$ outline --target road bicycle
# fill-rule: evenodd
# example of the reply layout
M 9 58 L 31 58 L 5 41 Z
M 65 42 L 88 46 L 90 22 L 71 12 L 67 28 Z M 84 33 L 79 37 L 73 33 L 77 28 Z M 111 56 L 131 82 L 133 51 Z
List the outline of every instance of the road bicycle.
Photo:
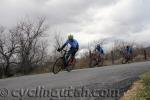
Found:
M 104 60 L 104 55 L 100 55 L 96 53 L 92 53 L 90 59 L 90 64 L 89 65 L 91 68 L 97 66 L 103 66 Z
M 128 54 L 127 51 L 123 51 L 125 50 L 121 51 L 120 52 L 122 56 L 123 57 L 121 63 L 122 61 L 122 64 L 130 63 L 133 59 L 132 56 L 132 54 Z
M 59 53 L 61 53 L 61 57 L 57 58 L 55 62 L 52 67 L 52 70 L 54 74 L 56 74 L 61 71 L 63 70 L 67 70 L 69 73 L 72 69 L 73 71 L 73 69 L 75 65 L 76 61 L 75 57 L 72 57 L 72 54 L 69 54 L 69 51 L 65 50 L 63 50 Z

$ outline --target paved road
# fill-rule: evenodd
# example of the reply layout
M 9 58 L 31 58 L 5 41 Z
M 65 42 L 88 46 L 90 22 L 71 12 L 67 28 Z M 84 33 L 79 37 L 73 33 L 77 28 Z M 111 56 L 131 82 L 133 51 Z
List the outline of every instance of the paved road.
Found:
M 142 63 L 138 63 L 123 65 L 106 66 L 104 67 L 94 68 L 75 70 L 69 73 L 67 72 L 60 72 L 59 74 L 55 75 L 51 73 L 43 74 L 39 75 L 23 76 L 21 77 L 4 79 L 0 80 L 0 100 L 119 100 L 119 98 L 126 89 L 133 83 L 133 81 L 137 80 L 141 74 L 149 70 L 150 70 L 150 62 L 140 62 Z

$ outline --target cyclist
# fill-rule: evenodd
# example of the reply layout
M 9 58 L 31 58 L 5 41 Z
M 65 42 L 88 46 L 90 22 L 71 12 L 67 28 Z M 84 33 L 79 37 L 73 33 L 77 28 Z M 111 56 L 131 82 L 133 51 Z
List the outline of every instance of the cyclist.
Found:
M 68 59 L 71 54 L 71 59 L 73 60 L 77 51 L 78 51 L 79 47 L 78 41 L 74 39 L 73 35 L 69 34 L 71 35 L 68 35 L 68 39 L 60 49 L 59 47 L 57 51 L 59 51 L 59 52 L 63 50 L 64 47 L 65 49 L 65 46 L 69 44 L 71 46 L 69 51 L 68 52 L 68 53 L 65 60 L 65 68 L 68 64 Z
M 104 57 L 104 51 L 100 44 L 97 44 L 96 48 L 95 49 L 95 50 L 98 55 L 98 61 L 100 62 Z
M 127 45 L 126 48 L 127 55 L 130 57 L 132 57 L 132 55 L 133 51 L 131 46 Z

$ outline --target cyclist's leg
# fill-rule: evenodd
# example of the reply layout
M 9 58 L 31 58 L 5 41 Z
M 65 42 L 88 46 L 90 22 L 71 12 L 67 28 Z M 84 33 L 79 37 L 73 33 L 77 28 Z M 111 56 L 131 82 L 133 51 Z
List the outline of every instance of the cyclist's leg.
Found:
M 99 51 L 98 58 L 98 63 L 102 62 L 101 61 L 101 53 Z
M 132 53 L 130 53 L 129 58 L 129 62 L 132 62 L 133 58 L 132 60 Z
M 66 55 L 65 62 L 65 67 L 67 67 L 68 66 L 69 56 L 72 55 L 72 49 L 70 49 Z
M 66 68 L 68 65 L 68 60 L 70 49 L 67 54 L 66 52 L 66 55 L 64 57 L 64 67 Z
M 67 65 L 67 61 L 65 56 L 63 60 L 64 60 L 64 66 L 66 69 Z
M 96 60 L 98 64 L 100 60 L 100 54 L 98 52 L 96 55 Z
M 71 56 L 71 64 L 74 65 L 75 65 L 76 61 L 75 56 L 77 52 L 77 51 L 78 50 L 74 49 Z
M 131 61 L 133 61 L 133 53 L 131 53 Z
M 105 64 L 104 63 L 104 54 L 101 54 L 101 65 Z
M 130 57 L 130 53 L 127 53 L 127 61 L 125 62 L 129 63 Z
M 125 58 L 125 63 L 129 62 L 128 61 L 128 55 L 126 55 Z
M 76 52 L 77 52 L 75 48 L 72 52 L 72 59 L 76 58 L 75 57 Z
M 71 62 L 74 60 L 76 52 L 77 52 L 76 49 L 72 49 L 70 53 L 71 57 Z

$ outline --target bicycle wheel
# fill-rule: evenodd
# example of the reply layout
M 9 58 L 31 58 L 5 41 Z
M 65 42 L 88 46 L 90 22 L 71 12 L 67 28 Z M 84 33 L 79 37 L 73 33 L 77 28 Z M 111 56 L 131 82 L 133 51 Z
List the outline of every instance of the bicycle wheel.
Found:
M 122 62 L 121 60 L 122 64 L 126 64 L 127 62 L 126 58 L 122 58 Z
M 58 58 L 54 64 L 53 67 L 53 73 L 56 74 L 61 71 L 64 65 L 63 62 L 63 58 Z
M 98 64 L 96 60 L 97 59 L 92 59 L 90 63 L 90 67 L 92 68 L 96 66 Z

